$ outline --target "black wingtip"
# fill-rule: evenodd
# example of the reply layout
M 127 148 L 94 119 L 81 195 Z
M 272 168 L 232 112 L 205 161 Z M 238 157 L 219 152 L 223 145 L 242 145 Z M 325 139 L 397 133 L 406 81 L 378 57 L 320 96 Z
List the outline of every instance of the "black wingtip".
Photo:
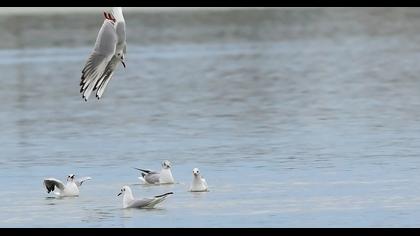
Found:
M 157 198 L 162 197 L 169 195 L 174 193 L 173 192 L 169 192 L 161 195 L 154 196 Z
M 138 168 L 133 167 L 135 168 L 134 169 L 144 172 L 149 173 L 150 171 L 151 170 L 146 170 Z

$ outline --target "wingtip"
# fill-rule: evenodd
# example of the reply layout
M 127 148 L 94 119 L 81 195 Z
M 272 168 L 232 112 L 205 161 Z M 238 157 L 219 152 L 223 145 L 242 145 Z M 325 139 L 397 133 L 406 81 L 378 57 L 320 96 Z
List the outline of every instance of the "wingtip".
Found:
M 173 192 L 166 192 L 168 193 L 163 193 L 165 194 L 155 196 L 156 198 L 165 197 L 168 195 L 173 194 Z

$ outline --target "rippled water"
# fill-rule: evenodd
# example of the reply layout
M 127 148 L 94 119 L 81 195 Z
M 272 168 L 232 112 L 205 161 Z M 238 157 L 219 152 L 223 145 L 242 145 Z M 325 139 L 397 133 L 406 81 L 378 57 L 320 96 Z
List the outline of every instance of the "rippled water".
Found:
M 419 166 L 420 162 L 420 27 L 420 9 L 356 9 L 252 10 L 209 12 L 126 13 L 128 41 L 127 69 L 119 68 L 101 100 L 82 101 L 78 88 L 81 70 L 94 42 L 102 15 L 0 16 L 0 72 L 1 173 L 0 178 L 0 227 L 11 227 L 417 227 L 420 214 Z M 82 186 L 80 197 L 56 199 L 47 194 L 42 185 L 43 178 L 52 176 L 63 180 L 69 172 L 94 178 Z M 135 196 L 150 196 L 173 190 L 174 194 L 155 210 L 122 210 L 122 199 L 116 196 L 123 184 L 131 184 Z M 168 186 L 144 186 L 137 183 L 138 173 L 132 167 L 159 169 L 161 160 L 172 161 L 174 177 L 179 183 Z M 209 184 L 210 193 L 191 193 L 187 191 L 194 167 L 199 167 Z M 15 25 L 5 24 L 13 18 Z

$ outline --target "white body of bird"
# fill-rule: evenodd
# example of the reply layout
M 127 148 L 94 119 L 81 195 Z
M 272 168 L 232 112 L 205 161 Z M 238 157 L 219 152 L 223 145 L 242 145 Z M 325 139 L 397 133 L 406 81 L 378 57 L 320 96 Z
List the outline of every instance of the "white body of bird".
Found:
M 159 183 L 162 184 L 172 184 L 174 183 L 174 179 L 172 175 L 171 170 L 170 168 L 164 169 L 166 168 L 162 168 L 161 173 L 160 171 Z
M 79 190 L 78 186 L 72 181 L 68 181 L 70 182 L 67 182 L 63 191 L 55 192 L 58 196 L 79 196 L 80 191 Z
M 191 192 L 203 192 L 208 191 L 208 186 L 206 181 L 200 174 L 200 172 L 198 168 L 194 168 L 193 171 L 193 178 L 192 183 L 190 189 Z

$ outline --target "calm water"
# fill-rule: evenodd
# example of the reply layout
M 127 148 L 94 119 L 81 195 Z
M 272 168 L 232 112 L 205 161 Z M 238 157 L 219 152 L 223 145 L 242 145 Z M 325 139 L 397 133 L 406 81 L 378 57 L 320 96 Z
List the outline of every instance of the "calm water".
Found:
M 85 103 L 78 92 L 81 69 L 92 47 L 101 23 L 102 14 L 5 16 L 0 17 L 0 101 L 0 168 L 0 227 L 418 227 L 420 215 L 420 9 L 354 9 L 256 10 L 212 12 L 135 13 L 126 14 L 128 44 L 127 69 L 119 68 L 100 102 L 93 98 Z M 82 186 L 81 194 L 78 198 L 56 199 L 45 193 L 42 181 L 45 177 L 64 178 L 69 172 L 94 178 Z M 116 195 L 124 184 L 131 185 L 135 196 L 150 196 L 173 190 L 175 194 L 154 210 L 122 210 L 122 199 Z M 160 162 L 166 159 L 172 162 L 174 176 L 179 183 L 169 186 L 144 186 L 138 184 L 136 167 L 160 169 Z M 210 193 L 187 193 L 194 167 L 199 167 L 209 184 Z

